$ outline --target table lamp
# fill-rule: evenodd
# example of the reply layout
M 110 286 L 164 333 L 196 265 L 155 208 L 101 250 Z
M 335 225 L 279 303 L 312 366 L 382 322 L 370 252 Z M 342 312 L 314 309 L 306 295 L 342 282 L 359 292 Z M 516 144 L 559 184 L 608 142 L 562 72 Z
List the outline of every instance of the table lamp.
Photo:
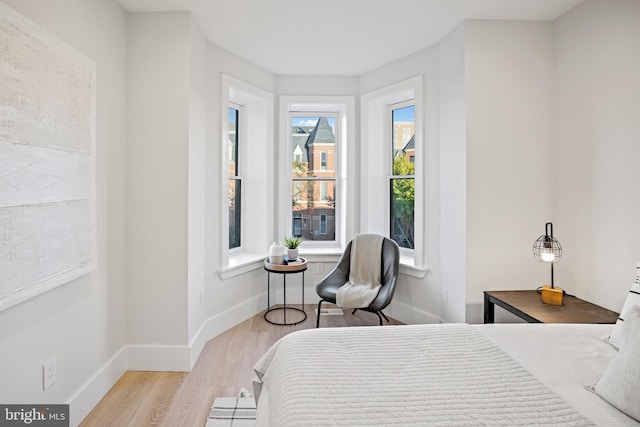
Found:
M 562 248 L 558 240 L 553 237 L 553 226 L 551 222 L 545 223 L 545 234 L 540 236 L 534 243 L 533 248 L 533 254 L 539 262 L 551 263 L 551 286 L 545 285 L 541 288 L 542 302 L 554 305 L 562 305 L 563 295 L 563 290 L 554 286 L 554 269 L 553 265 L 557 262 L 562 255 Z

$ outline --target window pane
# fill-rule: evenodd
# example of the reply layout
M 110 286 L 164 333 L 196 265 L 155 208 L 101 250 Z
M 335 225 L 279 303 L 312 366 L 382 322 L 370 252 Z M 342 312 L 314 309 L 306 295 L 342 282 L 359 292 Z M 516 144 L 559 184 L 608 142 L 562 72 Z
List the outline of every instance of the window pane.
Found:
M 396 168 L 396 159 L 401 158 L 405 158 L 409 163 L 415 157 L 415 136 L 414 138 L 415 121 L 414 115 L 415 109 L 415 105 L 408 106 L 392 110 L 392 118 L 393 130 L 392 134 L 393 166 L 393 175 L 410 175 L 404 170 Z M 413 171 L 409 174 L 413 175 Z
M 391 222 L 391 238 L 397 242 L 400 247 L 414 249 L 414 198 L 415 180 L 412 178 L 403 178 L 401 179 L 391 179 L 391 210 L 390 214 Z
M 336 117 L 305 116 L 292 118 L 291 123 L 292 138 L 290 157 L 292 172 L 292 234 L 308 241 L 313 240 L 319 240 L 328 241 L 335 240 L 335 191 L 336 181 L 335 160 L 336 144 L 335 129 Z
M 238 153 L 238 120 L 239 114 L 238 110 L 233 108 L 229 108 L 229 127 L 228 125 L 229 133 L 228 144 L 229 166 L 229 176 L 238 176 L 238 169 L 237 165 Z
M 237 248 L 241 246 L 241 181 L 236 179 L 229 179 L 228 191 L 229 205 L 229 249 Z
M 335 129 L 336 117 L 293 117 L 291 124 L 292 133 L 291 160 L 293 176 L 302 176 L 335 177 L 335 150 L 336 146 Z
M 292 201 L 293 227 L 292 234 L 300 237 L 304 240 L 335 240 L 335 180 L 294 180 L 292 187 L 293 200 Z
M 392 109 L 392 172 L 393 176 L 390 180 L 390 237 L 397 242 L 400 247 L 414 249 L 414 210 L 415 182 L 413 178 L 415 174 L 415 105 L 405 105 L 407 106 Z

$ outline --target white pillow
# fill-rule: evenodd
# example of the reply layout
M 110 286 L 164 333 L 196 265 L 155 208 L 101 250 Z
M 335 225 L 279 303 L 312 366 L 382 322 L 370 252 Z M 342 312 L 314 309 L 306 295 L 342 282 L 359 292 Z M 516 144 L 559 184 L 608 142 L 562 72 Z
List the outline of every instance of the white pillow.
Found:
M 608 342 L 620 350 L 624 345 L 624 336 L 625 320 L 628 315 L 628 310 L 634 306 L 640 306 L 640 263 L 636 266 L 637 272 L 635 280 L 631 287 L 630 291 L 622 308 L 620 316 L 615 325 L 608 339 Z
M 595 385 L 594 391 L 609 403 L 636 420 L 640 421 L 640 306 L 633 306 L 627 311 L 624 330 L 624 345 L 609 363 L 602 377 Z

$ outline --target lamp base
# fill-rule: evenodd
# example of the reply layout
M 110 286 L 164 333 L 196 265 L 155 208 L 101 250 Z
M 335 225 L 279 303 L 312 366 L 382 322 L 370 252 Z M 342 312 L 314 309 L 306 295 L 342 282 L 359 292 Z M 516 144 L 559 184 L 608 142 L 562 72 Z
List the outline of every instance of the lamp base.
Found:
M 563 290 L 560 288 L 553 287 L 546 285 L 544 285 L 541 290 L 542 302 L 546 304 L 562 306 L 563 302 Z

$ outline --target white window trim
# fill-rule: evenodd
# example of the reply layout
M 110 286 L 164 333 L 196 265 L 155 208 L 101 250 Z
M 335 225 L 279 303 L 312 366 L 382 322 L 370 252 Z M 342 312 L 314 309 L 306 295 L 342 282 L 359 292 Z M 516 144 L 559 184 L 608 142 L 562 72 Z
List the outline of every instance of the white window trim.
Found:
M 273 231 L 274 192 L 271 184 L 273 177 L 273 94 L 228 75 L 222 73 L 221 110 L 221 131 L 220 184 L 219 273 L 221 278 L 226 279 L 260 267 L 273 237 Z M 228 118 L 228 109 L 231 104 L 240 105 L 242 113 L 241 124 L 243 131 L 240 139 L 246 141 L 239 146 L 242 178 L 242 221 L 241 247 L 229 250 L 228 229 L 229 225 L 228 210 L 228 161 L 229 157 L 227 140 L 229 131 Z M 260 214 L 249 217 L 248 212 L 259 212 Z
M 423 126 L 424 114 L 422 75 L 362 95 L 361 100 L 361 197 L 360 224 L 362 232 L 376 233 L 388 236 L 390 219 L 389 202 L 389 182 L 391 150 L 389 144 L 392 126 L 388 106 L 413 99 L 415 107 L 415 218 L 415 241 L 413 250 L 401 248 L 401 271 L 416 277 L 424 277 L 427 271 L 425 253 L 426 238 L 424 233 L 425 215 L 425 201 L 426 175 L 424 157 Z M 384 201 L 380 201 L 380 188 L 386 188 Z
M 280 122 L 280 137 L 278 177 L 278 187 L 279 193 L 277 219 L 277 234 L 282 237 L 290 235 L 292 230 L 291 201 L 291 167 L 289 158 L 291 143 L 291 113 L 306 112 L 317 114 L 337 113 L 336 126 L 337 140 L 336 162 L 336 216 L 335 220 L 336 232 L 335 241 L 305 241 L 300 247 L 300 253 L 304 255 L 315 254 L 334 254 L 341 253 L 347 242 L 347 236 L 353 236 L 355 228 L 353 215 L 347 216 L 347 212 L 355 212 L 355 183 L 355 98 L 351 96 L 280 96 L 279 108 Z

